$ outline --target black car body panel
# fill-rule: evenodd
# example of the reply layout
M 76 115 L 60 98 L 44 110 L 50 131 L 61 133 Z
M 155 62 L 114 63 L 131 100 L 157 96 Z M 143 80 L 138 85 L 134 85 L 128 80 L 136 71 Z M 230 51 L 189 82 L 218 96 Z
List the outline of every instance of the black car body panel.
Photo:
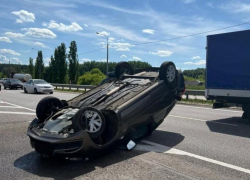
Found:
M 166 85 L 165 81 L 159 79 L 159 67 L 158 69 L 146 70 L 134 75 L 123 74 L 121 77 L 100 85 L 97 87 L 68 101 L 63 101 L 64 107 L 56 110 L 52 115 L 45 120 L 36 119 L 32 121 L 28 129 L 27 133 L 30 138 L 32 147 L 38 152 L 48 156 L 57 155 L 70 157 L 73 156 L 82 156 L 89 157 L 97 151 L 106 149 L 122 141 L 127 142 L 151 133 L 158 127 L 173 108 L 184 92 L 185 87 L 183 87 L 184 83 L 180 83 L 180 73 L 176 72 L 176 80 L 173 85 Z M 91 131 L 91 122 L 96 117 L 102 125 L 100 128 L 101 134 L 96 134 Z M 93 125 L 92 130 L 97 129 L 98 126 Z M 101 128 L 105 125 L 105 128 Z

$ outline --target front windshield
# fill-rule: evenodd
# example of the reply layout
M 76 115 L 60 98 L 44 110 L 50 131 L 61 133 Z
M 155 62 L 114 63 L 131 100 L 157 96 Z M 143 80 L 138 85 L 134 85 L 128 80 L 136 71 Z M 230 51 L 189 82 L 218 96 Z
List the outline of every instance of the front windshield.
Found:
M 17 83 L 21 83 L 21 81 L 17 79 L 10 79 L 11 82 Z
M 34 82 L 34 84 L 48 84 L 46 81 L 42 80 L 33 80 Z

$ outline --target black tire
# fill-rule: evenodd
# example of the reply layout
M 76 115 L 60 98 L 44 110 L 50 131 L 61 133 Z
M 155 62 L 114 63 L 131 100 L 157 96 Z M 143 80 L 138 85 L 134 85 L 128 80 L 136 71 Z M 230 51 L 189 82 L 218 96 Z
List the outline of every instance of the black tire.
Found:
M 248 119 L 250 122 L 250 104 L 245 107 L 244 108 L 244 112 L 242 117 L 244 118 L 242 119 Z
M 77 131 L 82 130 L 86 130 L 88 131 L 89 135 L 92 139 L 95 139 L 100 138 L 104 131 L 106 126 L 106 121 L 104 115 L 98 110 L 92 107 L 83 107 L 85 108 L 81 108 L 74 116 L 72 122 L 72 127 Z M 86 129 L 88 129 L 89 125 L 88 126 L 89 121 L 90 120 L 85 118 L 84 113 L 87 111 L 93 111 L 99 115 L 101 119 L 101 126 L 97 132 L 90 132 Z
M 6 89 L 6 86 L 4 86 L 4 89 Z
M 34 92 L 36 94 L 38 94 L 37 89 L 35 87 Z
M 162 64 L 159 71 L 159 76 L 160 80 L 164 80 L 164 81 L 166 84 L 171 90 L 177 87 L 177 73 L 176 68 L 174 63 L 170 61 L 167 61 L 163 63 Z
M 27 92 L 26 88 L 22 88 L 24 89 L 24 93 L 28 93 Z
M 53 94 L 53 92 L 50 92 L 50 94 Z
M 55 110 L 56 108 L 59 109 L 63 107 L 63 103 L 57 98 L 49 96 L 44 98 L 38 103 L 38 104 L 36 108 L 36 114 L 38 119 L 42 121 L 43 121 L 49 117 Z
M 116 78 L 118 78 L 125 72 L 127 74 L 132 74 L 132 69 L 130 65 L 128 64 L 130 63 L 125 62 L 121 62 L 117 64 L 115 68 L 115 74 Z

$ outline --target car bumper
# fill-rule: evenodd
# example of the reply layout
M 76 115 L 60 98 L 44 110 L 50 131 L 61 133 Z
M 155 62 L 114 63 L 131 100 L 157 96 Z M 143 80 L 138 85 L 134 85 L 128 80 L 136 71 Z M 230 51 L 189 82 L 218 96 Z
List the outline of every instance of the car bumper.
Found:
M 33 148 L 39 153 L 46 156 L 50 156 L 71 157 L 88 157 L 94 154 L 99 150 L 105 149 L 106 148 L 113 144 L 112 142 L 108 144 L 101 146 L 97 144 L 95 144 L 89 136 L 87 132 L 87 131 L 82 130 L 67 137 L 61 135 L 44 133 L 40 130 L 36 128 L 33 128 L 29 127 L 27 133 L 30 139 L 31 147 Z
M 44 93 L 48 93 L 53 92 L 54 89 L 52 88 L 42 88 L 38 89 L 38 92 Z

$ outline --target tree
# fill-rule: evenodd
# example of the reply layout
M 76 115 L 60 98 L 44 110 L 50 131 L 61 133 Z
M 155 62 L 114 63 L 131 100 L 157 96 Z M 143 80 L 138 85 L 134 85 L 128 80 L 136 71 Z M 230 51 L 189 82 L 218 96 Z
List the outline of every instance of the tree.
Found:
M 44 73 L 44 67 L 43 58 L 42 51 L 38 51 L 38 55 L 36 59 L 35 66 L 35 73 L 34 71 L 35 75 L 34 73 L 35 78 L 40 79 L 42 79 L 44 74 L 43 71 Z
M 78 77 L 78 69 L 79 65 L 77 53 L 77 46 L 75 41 L 72 41 L 69 48 L 70 50 L 68 55 L 69 65 L 69 79 L 72 84 L 76 84 Z
M 30 57 L 29 60 L 29 72 L 32 77 L 33 77 L 34 69 L 33 58 Z
M 64 43 L 61 43 L 61 46 L 58 46 L 57 51 L 58 51 L 58 55 L 57 59 L 55 56 L 56 62 L 56 64 L 58 68 L 58 83 L 65 83 L 67 71 L 67 67 L 66 54 L 66 48 Z
M 102 80 L 106 78 L 106 75 L 103 74 L 100 70 L 100 69 L 95 68 L 91 70 L 92 71 L 87 72 L 82 76 L 79 77 L 77 84 L 86 85 L 98 85 Z

